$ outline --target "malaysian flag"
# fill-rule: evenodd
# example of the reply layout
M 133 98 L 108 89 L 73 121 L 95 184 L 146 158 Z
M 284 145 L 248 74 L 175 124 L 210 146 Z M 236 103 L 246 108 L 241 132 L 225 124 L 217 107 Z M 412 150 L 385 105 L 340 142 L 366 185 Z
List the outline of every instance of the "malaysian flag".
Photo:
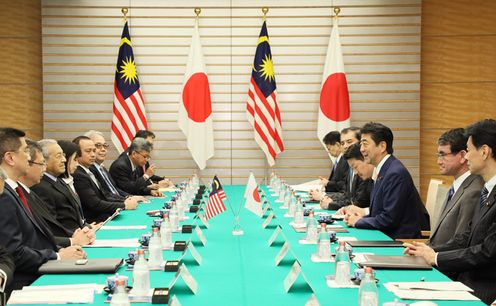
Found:
M 127 22 L 124 26 L 121 38 L 115 76 L 114 87 L 114 92 L 113 115 L 111 130 L 111 137 L 112 141 L 119 152 L 126 150 L 138 130 L 144 130 L 148 129 L 146 116 L 143 96 L 142 95 L 133 53 L 132 45 Z
M 282 124 L 279 109 L 276 98 L 276 84 L 271 52 L 265 20 L 260 33 L 254 61 L 248 94 L 247 111 L 247 116 L 248 120 L 254 129 L 255 140 L 265 154 L 270 167 L 274 165 L 277 154 L 284 152 L 284 147 L 282 139 Z
M 226 196 L 223 190 L 220 182 L 216 175 L 212 182 L 212 189 L 210 193 L 206 209 L 205 216 L 207 220 L 225 211 L 226 208 L 223 202 L 226 198 Z

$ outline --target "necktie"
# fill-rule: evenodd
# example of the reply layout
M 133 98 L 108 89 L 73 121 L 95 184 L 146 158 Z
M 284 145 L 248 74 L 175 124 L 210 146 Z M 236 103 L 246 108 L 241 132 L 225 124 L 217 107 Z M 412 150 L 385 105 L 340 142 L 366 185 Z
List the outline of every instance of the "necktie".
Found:
M 30 208 L 26 198 L 22 189 L 20 186 L 17 186 L 15 189 L 21 200 L 21 201 L 29 213 L 32 214 L 32 212 Z
M 486 204 L 488 196 L 488 189 L 485 187 L 484 187 L 481 193 L 480 200 L 480 209 L 482 209 L 482 207 Z
M 103 166 L 103 164 L 100 168 L 100 171 L 105 182 L 109 188 L 111 192 L 115 195 L 119 195 L 119 193 L 115 187 L 110 180 L 110 179 L 106 170 Z
M 95 183 L 99 190 L 100 188 L 101 190 L 101 187 L 98 181 L 95 176 L 92 172 L 89 172 L 88 174 L 93 182 Z

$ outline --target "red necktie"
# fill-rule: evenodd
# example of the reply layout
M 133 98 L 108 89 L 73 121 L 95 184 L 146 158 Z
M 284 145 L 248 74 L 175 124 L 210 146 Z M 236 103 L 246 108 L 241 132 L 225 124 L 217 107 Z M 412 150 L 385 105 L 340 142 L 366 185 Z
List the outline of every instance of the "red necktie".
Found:
M 23 191 L 21 187 L 19 186 L 18 185 L 15 189 L 20 198 L 24 205 L 27 210 L 32 214 L 32 212 L 29 206 Z

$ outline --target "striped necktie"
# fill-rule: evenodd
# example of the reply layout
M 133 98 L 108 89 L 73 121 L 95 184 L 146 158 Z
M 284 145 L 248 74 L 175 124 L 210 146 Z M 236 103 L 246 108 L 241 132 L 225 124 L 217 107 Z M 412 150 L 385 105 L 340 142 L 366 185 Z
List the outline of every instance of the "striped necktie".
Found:
M 488 190 L 485 186 L 481 192 L 480 199 L 480 209 L 482 209 L 485 204 L 486 204 L 488 196 Z

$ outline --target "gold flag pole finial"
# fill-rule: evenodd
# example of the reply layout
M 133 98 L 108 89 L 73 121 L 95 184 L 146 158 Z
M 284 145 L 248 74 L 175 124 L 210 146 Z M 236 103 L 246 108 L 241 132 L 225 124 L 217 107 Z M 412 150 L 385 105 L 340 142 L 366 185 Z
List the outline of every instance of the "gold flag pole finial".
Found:
M 121 11 L 124 16 L 124 22 L 127 22 L 127 17 L 128 9 L 127 7 L 123 7 L 121 10 Z
M 334 11 L 335 17 L 339 17 L 338 16 L 341 10 L 339 7 L 335 7 L 333 11 Z
M 201 8 L 197 7 L 194 9 L 194 13 L 195 12 L 197 18 L 198 18 L 201 12 Z
M 269 10 L 269 8 L 267 7 L 263 7 L 262 10 L 263 15 L 263 19 L 264 21 L 266 20 L 266 16 Z

